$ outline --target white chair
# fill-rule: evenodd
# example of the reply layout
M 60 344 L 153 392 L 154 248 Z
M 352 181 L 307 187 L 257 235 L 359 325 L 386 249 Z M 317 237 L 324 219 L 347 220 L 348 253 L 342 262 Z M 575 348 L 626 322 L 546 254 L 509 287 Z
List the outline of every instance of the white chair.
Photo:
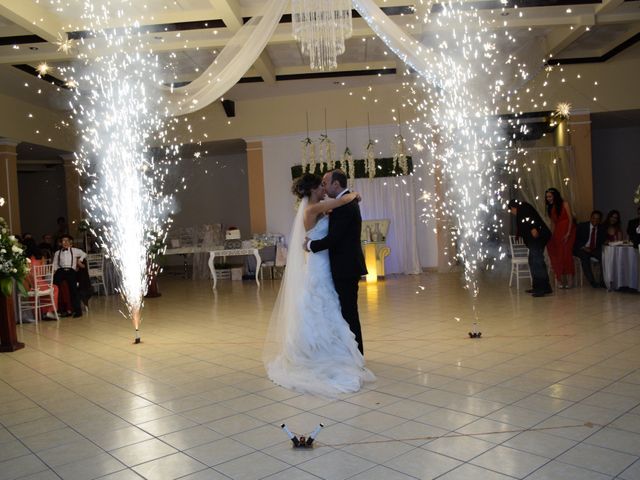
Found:
M 46 264 L 44 265 L 36 265 L 32 267 L 32 276 L 33 282 L 31 287 L 26 294 L 21 294 L 18 296 L 19 308 L 19 323 L 22 324 L 22 312 L 28 310 L 33 310 L 36 325 L 40 319 L 40 308 L 51 306 L 53 310 L 56 320 L 59 321 L 59 319 L 55 303 L 53 283 L 53 264 Z
M 100 253 L 95 254 L 87 254 L 87 259 L 86 257 L 89 279 L 93 288 L 97 288 L 98 295 L 100 292 L 100 286 L 101 286 L 105 295 L 107 295 L 107 291 L 105 282 L 104 263 L 104 254 Z
M 511 257 L 511 271 L 509 283 L 510 288 L 512 285 L 514 274 L 516 279 L 516 287 L 519 292 L 519 280 L 522 278 L 528 278 L 531 283 L 532 279 L 528 263 L 528 255 L 529 251 L 521 238 L 510 234 L 509 241 Z

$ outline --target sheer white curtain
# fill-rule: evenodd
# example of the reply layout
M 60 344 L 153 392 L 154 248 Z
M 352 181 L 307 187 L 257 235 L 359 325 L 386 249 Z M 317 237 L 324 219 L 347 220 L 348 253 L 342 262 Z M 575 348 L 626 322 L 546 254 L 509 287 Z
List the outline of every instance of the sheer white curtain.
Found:
M 361 194 L 363 199 L 360 205 L 363 220 L 384 219 L 390 219 L 389 231 L 386 240 L 391 252 L 385 261 L 385 273 L 392 273 L 416 274 L 421 272 L 417 246 L 416 221 L 417 221 L 413 177 L 409 176 L 378 178 L 370 179 L 366 178 L 355 179 L 353 189 Z
M 572 184 L 576 181 L 571 147 L 539 147 L 512 151 L 509 154 L 512 164 L 518 170 L 510 175 L 509 183 L 517 187 L 515 191 L 516 196 L 534 206 L 545 219 L 546 206 L 544 196 L 545 191 L 552 187 L 559 190 L 564 199 L 568 200 L 575 212 L 576 198 L 574 197 Z
M 215 101 L 222 96 L 237 83 L 255 62 L 272 36 L 288 3 L 288 0 L 268 0 L 261 15 L 254 17 L 240 29 L 222 50 L 213 63 L 196 79 L 188 85 L 177 88 L 166 87 L 164 92 L 168 114 L 173 116 L 182 115 L 202 109 Z

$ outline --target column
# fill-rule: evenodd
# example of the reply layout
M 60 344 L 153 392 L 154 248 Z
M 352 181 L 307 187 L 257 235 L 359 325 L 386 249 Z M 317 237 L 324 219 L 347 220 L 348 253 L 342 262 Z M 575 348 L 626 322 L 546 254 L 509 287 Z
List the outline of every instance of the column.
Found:
M 17 164 L 17 153 L 16 148 L 19 142 L 11 139 L 0 138 L 0 197 L 4 198 L 5 203 L 0 208 L 0 214 L 6 221 L 12 234 L 17 234 L 21 233 L 20 213 L 18 187 Z
M 75 237 L 77 233 L 79 223 L 82 218 L 82 205 L 80 185 L 80 177 L 73 163 L 74 158 L 73 154 L 61 155 L 65 174 L 66 208 L 67 206 L 67 221 L 69 228 L 69 233 Z
M 591 129 L 590 113 L 582 113 L 572 115 L 568 122 L 568 129 L 569 144 L 572 146 L 576 176 L 574 187 L 575 203 L 574 207 L 574 212 L 579 221 L 588 220 L 593 207 L 593 187 L 592 164 Z
M 247 154 L 247 170 L 249 194 L 249 206 L 250 216 L 251 234 L 262 233 L 266 233 L 266 216 L 265 197 L 262 141 L 254 141 L 252 142 L 247 142 L 246 150 Z

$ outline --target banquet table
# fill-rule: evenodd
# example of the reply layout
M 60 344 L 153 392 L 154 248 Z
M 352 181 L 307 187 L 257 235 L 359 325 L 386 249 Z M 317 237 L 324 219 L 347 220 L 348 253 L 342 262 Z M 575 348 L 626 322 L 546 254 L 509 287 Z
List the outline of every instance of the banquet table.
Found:
M 184 278 L 188 278 L 188 268 L 187 255 L 194 255 L 200 253 L 206 253 L 212 251 L 212 246 L 186 246 L 188 247 L 167 248 L 162 255 L 168 256 L 171 255 L 182 255 L 183 259 Z M 215 249 L 220 247 L 213 247 Z
M 607 287 L 610 291 L 625 287 L 638 290 L 639 283 L 638 279 L 639 265 L 639 251 L 632 245 L 623 244 L 619 245 L 604 245 L 602 253 L 602 261 L 603 279 Z
M 255 279 L 258 286 L 260 286 L 260 284 L 258 272 L 260 271 L 261 259 L 257 248 L 248 248 L 244 249 L 221 249 L 209 251 L 209 260 L 208 264 L 210 269 L 213 281 L 213 290 L 215 291 L 217 283 L 217 276 L 216 276 L 214 260 L 216 256 L 225 258 L 228 256 L 242 256 L 253 255 L 256 260 L 256 272 Z

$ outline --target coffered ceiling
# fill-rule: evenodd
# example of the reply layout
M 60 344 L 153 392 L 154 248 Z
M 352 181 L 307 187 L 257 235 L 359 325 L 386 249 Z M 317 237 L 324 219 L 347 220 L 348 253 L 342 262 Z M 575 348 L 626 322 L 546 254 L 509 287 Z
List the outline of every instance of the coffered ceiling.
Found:
M 468 0 L 461 3 L 478 8 L 498 34 L 503 52 L 526 52 L 532 45 L 536 61 L 549 54 L 563 63 L 604 62 L 640 40 L 640 0 Z M 260 14 L 265 0 L 139 0 L 125 13 L 123 21 L 114 20 L 111 27 L 118 27 L 131 18 L 137 19 L 156 51 L 163 57 L 173 56 L 178 82 L 190 82 L 214 60 L 221 49 L 248 18 Z M 391 81 L 402 66 L 354 11 L 353 37 L 348 40 L 346 53 L 340 57 L 337 70 L 333 72 L 312 72 L 291 34 L 290 15 L 285 14 L 265 50 L 234 91 L 236 98 L 275 95 L 286 90 L 322 89 L 345 77 L 353 84 L 369 81 L 371 75 L 386 77 L 383 81 Z M 1 0 L 0 12 L 0 93 L 19 88 L 40 63 L 45 62 L 52 67 L 50 81 L 61 80 L 58 68 L 74 60 L 74 54 L 61 52 L 56 44 L 63 36 L 80 37 L 84 28 L 79 17 L 82 10 L 82 0 Z M 376 0 L 392 20 L 405 27 L 414 23 L 413 2 L 405 0 Z M 32 99 L 54 107 L 65 103 L 43 94 L 41 99 Z M 64 97 L 64 89 L 44 85 L 44 81 L 31 77 L 30 82 L 41 82 L 45 93 L 55 89 Z M 502 34 L 507 29 L 517 42 L 508 41 Z M 431 10 L 436 16 L 440 6 L 435 2 Z M 422 33 L 427 42 L 430 34 L 428 30 Z

